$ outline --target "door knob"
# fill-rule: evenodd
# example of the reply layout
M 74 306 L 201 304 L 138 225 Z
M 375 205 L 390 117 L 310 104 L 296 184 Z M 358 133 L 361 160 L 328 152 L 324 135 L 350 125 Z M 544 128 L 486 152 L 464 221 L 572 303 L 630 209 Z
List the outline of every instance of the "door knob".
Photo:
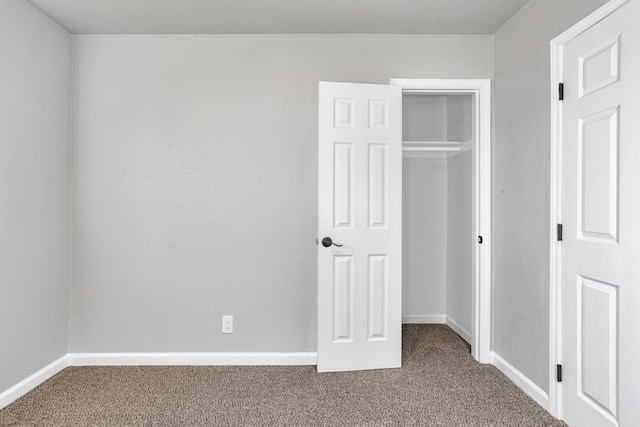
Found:
M 322 239 L 322 245 L 327 248 L 333 245 L 337 247 L 341 247 L 344 245 L 334 243 L 330 237 L 326 237 Z

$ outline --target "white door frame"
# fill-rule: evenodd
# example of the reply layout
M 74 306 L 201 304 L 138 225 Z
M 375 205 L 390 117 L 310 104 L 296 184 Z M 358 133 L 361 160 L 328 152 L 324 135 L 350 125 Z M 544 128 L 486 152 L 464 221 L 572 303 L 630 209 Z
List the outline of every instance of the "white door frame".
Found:
M 474 109 L 474 126 L 473 167 L 475 190 L 473 231 L 474 235 L 482 236 L 483 244 L 476 244 L 473 253 L 474 261 L 472 303 L 472 356 L 481 363 L 491 363 L 490 347 L 491 319 L 491 257 L 492 253 L 491 206 L 491 79 L 391 79 L 390 84 L 401 86 L 404 94 L 466 94 L 473 95 Z
M 562 224 L 562 152 L 563 148 L 562 133 L 562 104 L 559 99 L 558 92 L 564 71 L 564 46 L 585 31 L 614 12 L 630 0 L 611 0 L 554 39 L 550 42 L 551 54 L 551 173 L 550 224 L 550 295 L 549 346 L 550 350 L 549 379 L 549 412 L 557 418 L 562 419 L 559 384 L 556 380 L 556 365 L 562 361 L 561 348 L 561 326 L 560 322 L 561 306 L 561 262 L 562 258 L 561 243 L 557 241 L 556 230 L 557 224 Z

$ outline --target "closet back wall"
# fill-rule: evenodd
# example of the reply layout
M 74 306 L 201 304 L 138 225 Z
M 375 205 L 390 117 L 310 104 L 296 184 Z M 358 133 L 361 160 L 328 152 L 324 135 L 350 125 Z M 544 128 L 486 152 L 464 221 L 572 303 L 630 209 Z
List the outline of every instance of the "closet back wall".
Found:
M 75 36 L 74 203 L 74 253 L 71 289 L 71 352 L 130 351 L 316 351 L 317 117 L 318 80 L 385 83 L 391 78 L 491 78 L 492 68 L 492 36 L 421 36 L 263 35 L 259 36 Z M 235 315 L 234 334 L 220 334 L 220 315 Z
M 447 159 L 443 157 L 432 158 L 426 157 L 403 157 L 403 321 L 407 323 L 430 321 L 434 322 L 446 315 L 447 297 Z M 446 141 L 448 129 L 448 97 L 435 95 L 403 95 L 403 141 Z
M 407 323 L 440 322 L 447 312 L 447 165 L 447 158 L 414 158 L 403 158 L 403 321 Z

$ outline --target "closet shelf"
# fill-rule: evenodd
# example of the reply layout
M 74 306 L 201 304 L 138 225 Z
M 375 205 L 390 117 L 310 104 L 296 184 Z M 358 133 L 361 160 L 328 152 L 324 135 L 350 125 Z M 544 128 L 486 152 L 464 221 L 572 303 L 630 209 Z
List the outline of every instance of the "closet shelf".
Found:
M 408 153 L 441 153 L 444 155 L 454 155 L 466 151 L 471 148 L 471 141 L 462 142 L 454 141 L 403 141 L 403 152 Z
M 429 151 L 440 152 L 454 152 L 461 151 L 461 147 L 449 146 L 448 147 L 442 146 L 433 146 L 419 147 L 411 146 L 407 147 L 403 147 L 403 151 L 408 152 L 425 152 Z
M 403 141 L 403 145 L 443 145 L 441 146 L 450 145 L 459 145 L 463 143 L 456 141 Z

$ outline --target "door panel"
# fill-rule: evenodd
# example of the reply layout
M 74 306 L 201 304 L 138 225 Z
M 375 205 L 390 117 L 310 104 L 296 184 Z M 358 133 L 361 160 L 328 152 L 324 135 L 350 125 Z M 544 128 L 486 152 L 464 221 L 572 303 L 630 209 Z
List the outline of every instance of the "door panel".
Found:
M 579 189 L 578 194 L 579 200 L 578 204 L 581 238 L 590 238 L 617 241 L 618 205 L 618 143 L 618 107 L 606 109 L 588 117 L 579 119 L 578 150 L 578 183 Z
M 386 269 L 387 255 L 369 255 L 368 288 L 368 299 L 369 303 L 368 308 L 368 340 L 386 340 L 387 318 L 386 313 L 388 286 L 387 267 Z
M 617 362 L 618 300 L 617 296 L 618 286 L 593 280 L 579 276 L 578 283 L 578 330 L 579 350 L 577 363 L 578 377 L 578 388 L 580 397 L 594 407 L 602 409 L 615 417 L 617 412 Z
M 401 102 L 401 87 L 394 86 L 320 82 L 319 96 L 319 240 L 328 237 L 341 246 L 318 247 L 318 372 L 398 367 L 401 363 L 401 207 L 402 181 Z
M 353 342 L 353 336 L 353 260 L 353 256 L 333 256 L 333 269 L 334 273 L 333 282 L 333 311 L 334 315 L 333 320 L 333 342 Z
M 607 40 L 592 49 L 579 59 L 579 96 L 581 97 L 605 87 L 618 81 L 619 77 L 619 45 L 620 35 L 615 35 L 612 40 Z
M 640 28 L 632 17 L 640 17 L 640 1 L 631 1 L 568 43 L 564 49 L 564 69 L 565 99 L 563 103 L 563 134 L 562 214 L 565 234 L 562 244 L 561 309 L 561 362 L 563 366 L 563 381 L 560 386 L 562 418 L 571 426 L 638 426 L 640 415 L 638 400 L 640 378 L 640 335 L 637 330 L 640 320 L 640 201 L 638 190 L 640 179 L 640 61 Z
M 334 144 L 334 190 L 333 215 L 335 228 L 344 228 L 348 229 L 352 227 L 353 195 L 353 154 L 352 156 L 353 147 L 353 143 L 342 143 L 338 142 Z

